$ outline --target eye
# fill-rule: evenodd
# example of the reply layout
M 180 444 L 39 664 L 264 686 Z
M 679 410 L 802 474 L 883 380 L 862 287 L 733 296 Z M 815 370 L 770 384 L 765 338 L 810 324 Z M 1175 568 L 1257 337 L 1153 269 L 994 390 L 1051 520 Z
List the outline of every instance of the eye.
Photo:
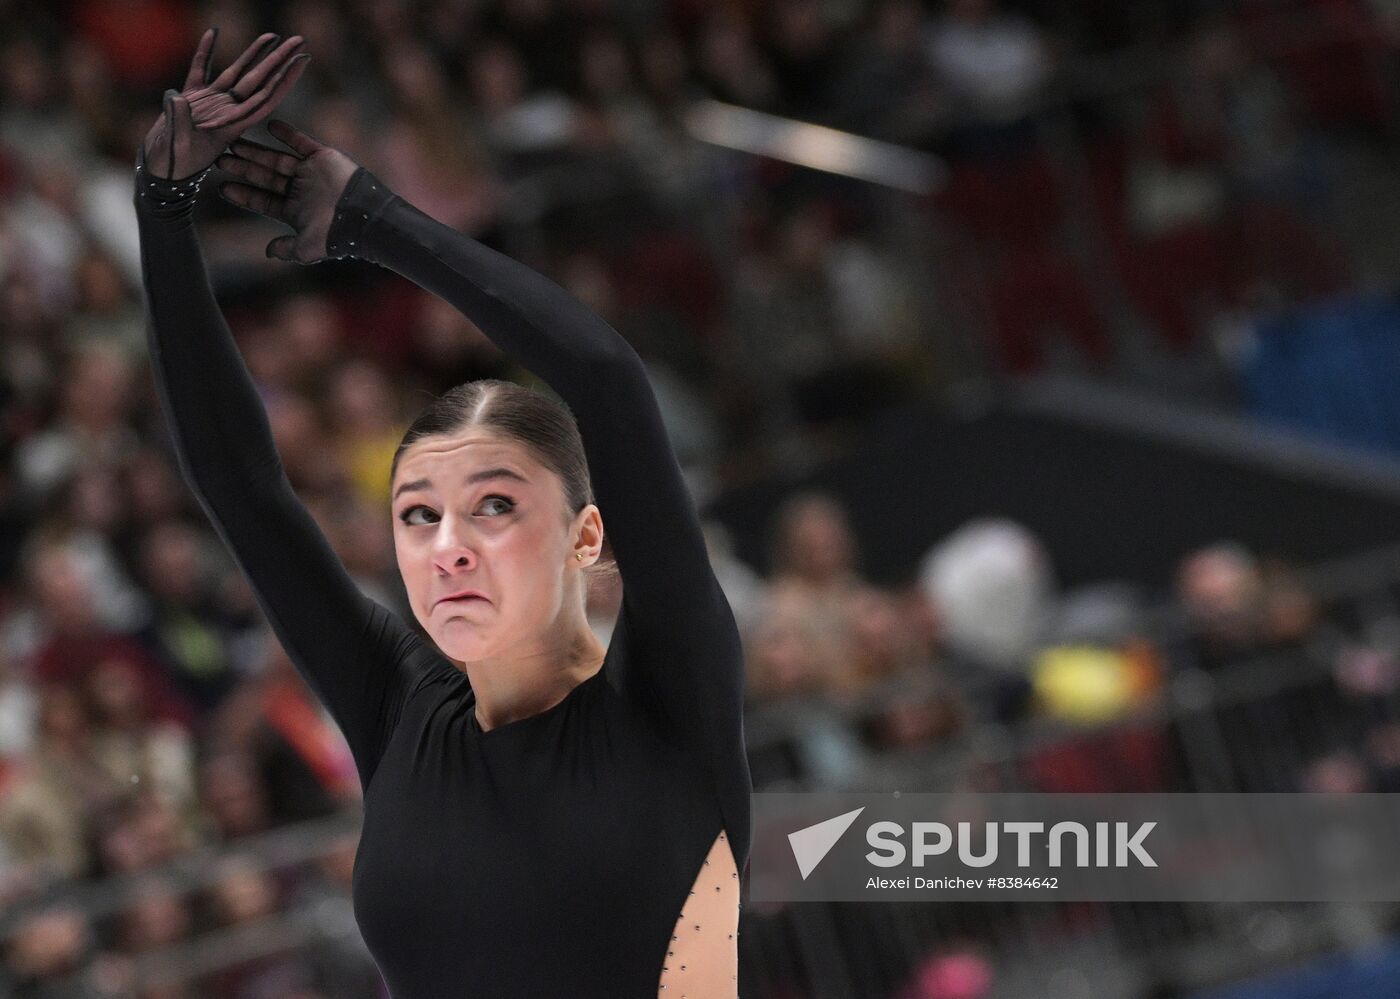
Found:
M 423 511 L 436 518 L 436 514 L 427 507 L 422 505 L 414 505 L 404 510 L 400 515 L 400 520 L 406 524 L 412 526 L 420 526 L 426 522 L 422 521 L 416 521 L 410 518 L 418 511 Z
M 514 507 L 514 503 L 506 497 L 498 495 L 493 495 L 486 497 L 483 501 L 483 505 L 493 501 L 497 501 L 505 505 L 505 509 L 500 512 L 503 513 L 507 512 Z
M 408 526 L 424 526 L 428 524 L 435 523 L 438 518 L 436 513 L 429 508 L 420 504 L 406 508 L 399 516 L 400 520 Z M 501 503 L 504 508 L 492 513 L 488 513 L 487 516 L 499 516 L 509 512 L 515 505 L 509 498 L 499 495 L 492 495 L 484 498 L 482 502 L 483 508 L 492 503 Z M 414 519 L 418 511 L 423 511 L 432 520 Z

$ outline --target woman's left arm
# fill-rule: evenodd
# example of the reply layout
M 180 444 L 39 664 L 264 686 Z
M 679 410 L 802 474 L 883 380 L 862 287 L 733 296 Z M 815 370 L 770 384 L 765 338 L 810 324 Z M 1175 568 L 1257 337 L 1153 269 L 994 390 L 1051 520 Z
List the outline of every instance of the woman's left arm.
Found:
M 290 154 L 238 141 L 219 165 L 249 182 L 223 185 L 227 199 L 291 224 L 298 233 L 275 240 L 268 253 L 301 262 L 328 257 L 356 257 L 387 267 L 456 306 L 500 348 L 542 379 L 566 402 L 578 422 L 598 505 L 625 585 L 617 636 L 627 645 L 627 692 L 660 718 L 665 731 L 691 745 L 732 751 L 742 718 L 743 666 L 739 635 L 731 609 L 711 567 L 700 523 L 667 435 L 645 368 L 635 350 L 617 331 L 561 287 L 538 272 L 429 217 L 390 190 L 377 177 L 340 154 L 281 122 L 272 122 L 271 132 L 294 149 Z M 350 180 L 328 185 L 340 193 L 333 201 L 318 193 L 337 172 Z M 318 170 L 317 157 L 332 163 Z

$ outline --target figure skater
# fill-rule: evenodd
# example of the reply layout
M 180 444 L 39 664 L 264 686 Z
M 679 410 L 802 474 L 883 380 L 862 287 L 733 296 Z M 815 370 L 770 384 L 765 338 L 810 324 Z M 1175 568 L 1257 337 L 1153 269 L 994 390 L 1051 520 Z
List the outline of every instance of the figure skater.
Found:
M 421 213 L 347 156 L 280 121 L 268 128 L 287 151 L 238 138 L 270 114 L 306 66 L 301 37 L 262 36 L 216 78 L 211 72 L 212 30 L 201 39 L 182 91 L 171 91 L 137 158 L 136 192 L 151 363 L 183 476 L 242 569 L 279 640 L 346 735 L 364 788 L 364 821 L 352 882 L 356 921 L 395 999 L 607 997 L 736 997 L 740 879 L 750 848 L 749 776 L 743 739 L 741 646 L 733 615 L 709 563 L 701 530 L 640 359 L 617 332 L 552 281 Z M 396 557 L 413 614 L 431 641 L 357 589 L 288 483 L 255 388 L 211 291 L 192 217 L 201 181 L 215 163 L 237 178 L 219 188 L 224 198 L 292 227 L 268 246 L 268 256 L 301 263 L 351 256 L 390 268 L 453 304 L 565 400 L 496 379 L 461 384 L 432 403 L 411 425 L 393 460 L 391 510 Z M 605 650 L 585 617 L 586 578 L 604 555 L 604 516 L 624 595 L 617 625 Z

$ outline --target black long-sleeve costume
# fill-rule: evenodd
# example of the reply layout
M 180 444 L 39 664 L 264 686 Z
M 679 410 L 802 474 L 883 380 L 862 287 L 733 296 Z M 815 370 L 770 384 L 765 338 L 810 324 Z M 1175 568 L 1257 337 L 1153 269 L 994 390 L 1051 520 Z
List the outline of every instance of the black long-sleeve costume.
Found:
M 360 593 L 294 493 L 277 456 L 261 401 L 210 289 L 193 222 L 194 183 L 163 181 L 138 165 L 137 207 L 153 369 L 184 477 L 245 574 L 278 638 L 348 738 L 365 790 L 365 816 L 353 881 L 356 918 L 395 998 L 655 996 L 670 935 L 703 859 L 722 830 L 743 873 L 750 848 L 749 777 L 742 735 L 742 658 L 735 620 L 709 564 L 702 534 L 640 359 L 620 335 L 551 280 L 422 214 L 361 168 L 336 206 L 327 255 L 361 257 L 391 269 L 451 302 L 565 400 L 577 418 L 600 509 L 624 580 L 624 601 L 602 670 L 543 713 L 482 732 L 467 677 L 395 614 Z

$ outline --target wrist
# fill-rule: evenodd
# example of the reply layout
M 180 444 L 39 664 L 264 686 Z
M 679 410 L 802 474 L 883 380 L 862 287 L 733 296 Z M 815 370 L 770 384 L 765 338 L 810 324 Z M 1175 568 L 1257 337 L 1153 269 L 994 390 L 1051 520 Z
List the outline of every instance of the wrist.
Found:
M 357 257 L 368 259 L 369 251 L 367 241 L 373 234 L 374 224 L 397 196 L 373 174 L 360 166 L 351 177 L 333 209 L 333 215 L 327 235 L 327 256 L 336 258 Z
M 188 176 L 176 179 L 164 178 L 152 172 L 146 161 L 145 149 L 143 144 L 139 149 L 135 170 L 135 192 L 137 199 L 155 207 L 157 214 L 166 215 L 184 214 L 191 209 L 210 166 Z

